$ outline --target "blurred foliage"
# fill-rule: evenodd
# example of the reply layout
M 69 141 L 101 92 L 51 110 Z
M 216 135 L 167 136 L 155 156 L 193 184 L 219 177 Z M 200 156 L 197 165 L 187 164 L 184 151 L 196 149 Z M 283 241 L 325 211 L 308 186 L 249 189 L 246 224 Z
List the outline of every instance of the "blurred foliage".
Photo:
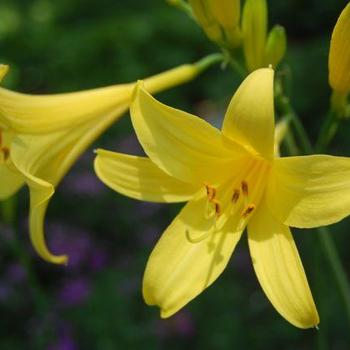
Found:
M 293 327 L 280 317 L 263 294 L 253 273 L 245 237 L 241 241 L 229 267 L 215 284 L 170 320 L 161 320 L 156 309 L 149 308 L 142 302 L 141 289 L 142 273 L 148 256 L 158 237 L 179 209 L 177 205 L 160 205 L 137 202 L 109 191 L 94 177 L 92 167 L 93 154 L 90 149 L 64 180 L 51 204 L 47 217 L 48 238 L 52 249 L 72 256 L 69 267 L 54 267 L 36 257 L 29 245 L 25 218 L 28 208 L 28 190 L 22 190 L 15 208 L 17 215 L 15 233 L 7 223 L 0 223 L 0 311 L 0 350 L 33 349 L 69 350 L 76 349 L 291 349 L 349 349 L 350 337 L 340 297 L 335 287 L 335 283 L 313 231 L 299 231 L 295 234 L 321 317 L 320 330 L 302 331 Z M 0 62 L 11 64 L 11 72 L 4 82 L 6 87 L 29 93 L 50 93 L 76 90 L 135 80 L 186 62 L 192 62 L 216 50 L 192 20 L 162 1 L 112 0 L 2 0 L 0 6 Z M 314 139 L 328 106 L 327 61 L 330 33 L 338 15 L 347 2 L 339 0 L 282 1 L 270 0 L 270 24 L 281 24 L 286 27 L 289 41 L 288 55 L 282 70 L 293 77 L 290 92 L 295 107 L 300 113 L 310 135 Z M 228 70 L 223 75 L 219 67 L 214 67 L 193 82 L 160 95 L 161 101 L 207 118 L 214 124 L 219 124 L 228 101 L 240 80 Z M 98 146 L 130 153 L 140 152 L 128 118 L 124 118 L 99 140 Z M 348 249 L 349 218 L 332 228 L 344 265 L 350 273 Z M 349 125 L 345 124 L 332 145 L 331 154 L 350 155 Z

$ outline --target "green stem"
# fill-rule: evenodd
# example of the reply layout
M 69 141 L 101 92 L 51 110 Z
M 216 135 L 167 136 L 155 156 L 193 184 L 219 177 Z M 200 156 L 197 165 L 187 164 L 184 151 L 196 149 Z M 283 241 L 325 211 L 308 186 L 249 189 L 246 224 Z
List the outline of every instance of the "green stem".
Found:
M 346 313 L 350 324 L 350 288 L 346 273 L 336 248 L 334 241 L 328 228 L 324 227 L 317 228 L 319 240 L 327 258 L 331 268 L 335 275 L 335 279 L 341 296 L 345 305 Z M 298 116 L 293 109 L 287 97 L 283 95 L 281 89 L 276 97 L 276 105 L 284 115 L 291 117 L 296 132 L 300 139 L 303 152 L 309 154 L 313 153 L 313 147 Z M 327 137 L 327 142 L 323 142 L 322 147 L 320 147 L 319 151 L 324 151 L 331 139 L 331 137 Z
M 318 139 L 317 139 L 315 147 L 315 152 L 320 153 L 327 148 L 327 147 L 335 135 L 337 131 L 339 124 L 340 120 L 336 117 L 336 113 L 332 112 L 334 111 L 329 111 L 325 120 L 321 128 Z
M 311 154 L 312 152 L 312 146 L 308 136 L 298 116 L 292 107 L 289 98 L 287 97 L 279 90 L 279 93 L 275 96 L 276 102 L 276 106 L 279 111 L 281 115 L 286 116 L 290 118 L 294 128 L 296 132 L 300 139 L 301 145 L 300 145 L 304 153 Z
M 286 144 L 289 151 L 289 153 L 291 156 L 295 156 L 299 154 L 299 150 L 294 137 L 293 133 L 289 130 L 286 134 L 285 139 Z
M 195 63 L 193 64 L 198 68 L 199 72 L 199 73 L 206 70 L 208 68 L 213 65 L 224 61 L 225 59 L 224 55 L 220 53 L 213 53 L 201 59 Z
M 191 8 L 189 4 L 185 1 L 181 0 L 167 0 L 168 4 L 169 4 L 175 7 L 184 12 L 190 17 L 194 19 L 193 13 Z
M 332 236 L 330 230 L 326 227 L 321 227 L 317 229 L 319 233 L 320 242 L 329 259 L 331 262 L 331 267 L 333 271 L 340 293 L 343 299 L 348 317 L 350 323 L 350 289 L 346 273 L 343 267 L 340 259 Z

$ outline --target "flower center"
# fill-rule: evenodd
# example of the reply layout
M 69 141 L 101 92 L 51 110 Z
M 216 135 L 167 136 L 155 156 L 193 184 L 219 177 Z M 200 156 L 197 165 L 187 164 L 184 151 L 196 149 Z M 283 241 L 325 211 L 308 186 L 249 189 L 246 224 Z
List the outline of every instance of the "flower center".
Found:
M 235 174 L 233 178 L 226 183 L 216 187 L 208 183 L 204 183 L 206 197 L 206 201 L 204 211 L 204 216 L 205 220 L 211 220 L 212 222 L 209 230 L 203 234 L 197 237 L 193 237 L 187 229 L 186 234 L 187 239 L 192 243 L 198 243 L 215 233 L 220 231 L 228 221 L 234 230 L 243 230 L 252 216 L 258 205 L 264 192 L 267 177 L 270 166 L 266 160 L 260 159 L 252 159 L 245 161 Z

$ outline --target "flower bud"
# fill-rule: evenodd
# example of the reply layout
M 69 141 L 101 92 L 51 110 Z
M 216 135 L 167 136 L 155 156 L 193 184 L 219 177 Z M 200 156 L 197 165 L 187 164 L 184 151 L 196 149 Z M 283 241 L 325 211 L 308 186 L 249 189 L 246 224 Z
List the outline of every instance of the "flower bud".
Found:
M 266 0 L 246 0 L 243 10 L 242 23 L 243 46 L 247 69 L 251 71 L 264 66 L 265 47 L 267 31 L 267 5 Z
M 189 0 L 193 13 L 199 24 L 202 27 L 209 39 L 224 47 L 232 49 L 240 45 L 240 31 L 239 27 L 240 13 L 240 0 Z
M 342 12 L 338 19 L 332 34 L 329 56 L 329 82 L 333 90 L 346 95 L 350 90 L 350 3 L 349 3 Z
M 273 27 L 268 36 L 266 45 L 265 50 L 265 65 L 271 65 L 275 68 L 283 58 L 285 54 L 287 46 L 287 40 L 285 30 L 282 26 L 277 25 Z

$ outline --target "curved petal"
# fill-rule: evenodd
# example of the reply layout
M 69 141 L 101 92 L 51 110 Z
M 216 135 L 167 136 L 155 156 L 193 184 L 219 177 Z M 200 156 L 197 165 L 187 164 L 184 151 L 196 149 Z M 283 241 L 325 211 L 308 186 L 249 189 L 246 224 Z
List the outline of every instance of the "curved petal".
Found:
M 161 309 L 161 318 L 169 317 L 175 313 L 204 290 L 216 280 L 225 268 L 240 237 L 242 232 L 234 232 L 232 223 L 229 219 L 223 228 L 196 243 L 190 242 L 188 236 L 197 237 L 205 236 L 213 227 L 213 221 L 204 218 L 206 197 L 202 196 L 188 203 L 163 234 L 149 258 L 146 268 L 143 281 L 143 296 L 148 305 L 158 305 Z
M 231 139 L 269 159 L 273 158 L 274 144 L 274 104 L 273 83 L 274 71 L 269 68 L 263 68 L 255 71 L 246 78 L 235 93 L 230 103 L 225 116 L 222 131 L 224 135 Z
M 30 190 L 30 215 L 29 220 L 30 234 L 33 245 L 41 257 L 46 260 L 53 263 L 66 263 L 67 256 L 55 256 L 50 253 L 46 245 L 44 237 L 44 219 L 47 207 L 56 187 L 62 178 L 80 155 L 107 127 L 126 111 L 127 104 L 118 110 L 97 119 L 81 125 L 79 127 L 61 131 L 45 135 L 18 135 L 13 140 L 11 150 L 11 157 L 16 167 L 22 174 L 25 178 Z
M 280 221 L 289 226 L 303 228 L 308 228 L 328 225 L 337 222 L 350 214 L 350 158 L 329 156 L 324 155 L 289 157 L 276 159 L 273 166 L 267 190 L 267 203 L 271 211 Z
M 250 252 L 257 277 L 267 297 L 279 313 L 288 321 L 295 326 L 301 328 L 307 328 L 316 327 L 319 322 L 319 318 L 299 255 L 294 240 L 288 227 L 275 220 L 267 208 L 263 203 L 254 217 L 253 217 L 248 225 L 248 239 Z
M 31 134 L 39 134 L 61 130 L 65 128 L 70 128 L 91 120 L 99 116 L 107 114 L 122 104 L 128 103 L 134 84 L 125 84 L 71 93 L 56 94 L 48 95 L 33 95 L 18 93 L 0 87 L 0 120 L 18 133 Z
M 197 185 L 207 181 L 216 182 L 228 175 L 226 170 L 232 166 L 232 159 L 243 152 L 240 147 L 225 141 L 220 132 L 202 119 L 176 109 L 167 106 L 157 101 L 138 84 L 136 88 L 130 110 L 133 125 L 139 140 L 146 153 L 157 166 L 170 175 L 182 181 Z
M 161 170 L 149 159 L 145 157 L 138 157 L 99 149 L 96 151 L 97 155 L 94 164 L 95 172 L 102 182 L 114 190 L 132 198 L 149 201 L 158 202 L 176 202 L 187 201 L 193 196 L 196 191 L 194 187 L 169 176 Z

